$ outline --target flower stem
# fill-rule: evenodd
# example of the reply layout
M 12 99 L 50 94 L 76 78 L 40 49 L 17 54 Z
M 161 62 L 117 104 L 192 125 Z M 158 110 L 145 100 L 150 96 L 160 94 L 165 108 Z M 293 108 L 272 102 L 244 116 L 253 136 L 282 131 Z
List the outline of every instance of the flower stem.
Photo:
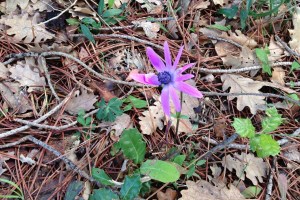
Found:
M 176 133 L 175 131 L 176 135 L 178 134 L 179 124 L 181 116 L 181 110 L 178 112 L 176 112 L 176 120 L 177 118 L 176 125 Z M 180 99 L 181 109 L 182 107 L 183 98 L 183 94 L 181 91 L 180 94 Z

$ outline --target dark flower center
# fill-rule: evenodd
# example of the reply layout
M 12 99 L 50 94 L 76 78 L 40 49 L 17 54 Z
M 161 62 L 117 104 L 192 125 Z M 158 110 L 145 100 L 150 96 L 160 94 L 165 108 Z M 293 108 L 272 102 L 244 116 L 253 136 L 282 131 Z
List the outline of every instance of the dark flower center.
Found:
M 162 71 L 164 72 L 159 72 L 158 75 L 158 80 L 161 84 L 165 84 L 165 85 L 170 83 L 172 81 L 172 77 L 170 73 L 166 71 Z

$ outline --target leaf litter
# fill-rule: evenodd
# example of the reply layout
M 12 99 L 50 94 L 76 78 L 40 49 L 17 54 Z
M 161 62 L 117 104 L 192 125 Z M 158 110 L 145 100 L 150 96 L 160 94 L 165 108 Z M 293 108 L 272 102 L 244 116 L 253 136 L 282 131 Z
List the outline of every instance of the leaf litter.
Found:
M 28 153 L 10 147 L 11 157 L 19 156 L 20 168 L 8 158 L 0 156 L 0 175 L 20 183 L 19 177 L 25 176 L 27 182 L 22 184 L 34 191 L 41 191 L 39 197 L 64 196 L 67 187 L 75 178 L 66 180 L 66 176 L 70 177 L 72 168 L 56 167 L 63 155 L 89 174 L 91 167 L 101 167 L 113 180 L 125 182 L 139 166 L 130 159 L 132 155 L 128 153 L 126 159 L 118 150 L 118 142 L 124 131 L 134 127 L 143 134 L 138 140 L 147 146 L 141 158 L 159 160 L 166 159 L 167 163 L 172 163 L 183 173 L 179 182 L 188 188 L 177 188 L 169 183 L 167 188 L 156 189 L 162 184 L 152 180 L 153 184 L 140 190 L 140 197 L 147 198 L 152 192 L 157 192 L 156 199 L 200 199 L 243 199 L 246 189 L 256 186 L 263 189 L 261 193 L 253 195 L 252 199 L 265 196 L 269 174 L 272 158 L 259 159 L 255 154 L 238 149 L 233 153 L 224 154 L 224 150 L 220 150 L 207 159 L 206 165 L 197 166 L 192 163 L 209 149 L 234 133 L 231 127 L 232 119 L 239 116 L 251 117 L 255 126 L 259 126 L 263 111 L 272 103 L 287 121 L 271 134 L 276 140 L 284 138 L 299 126 L 299 106 L 286 100 L 280 100 L 274 97 L 241 95 L 229 95 L 235 93 L 272 93 L 299 99 L 298 70 L 285 64 L 273 67 L 274 63 L 279 62 L 297 61 L 297 56 L 291 56 L 290 51 L 279 42 L 274 40 L 274 33 L 261 27 L 265 26 L 254 19 L 243 31 L 239 24 L 239 17 L 228 20 L 216 14 L 219 8 L 230 8 L 236 4 L 220 0 L 208 1 L 192 1 L 187 8 L 185 15 L 181 16 L 175 6 L 180 6 L 180 1 L 176 1 L 170 6 L 166 1 L 150 0 L 130 1 L 126 0 L 104 1 L 105 10 L 122 11 L 115 22 L 99 18 L 98 2 L 89 3 L 79 0 L 70 8 L 71 2 L 62 0 L 50 1 L 15 1 L 7 0 L 1 3 L 0 27 L 2 31 L 0 73 L 0 134 L 23 125 L 13 121 L 18 118 L 31 122 L 58 105 L 59 101 L 55 99 L 49 83 L 63 100 L 75 88 L 75 93 L 59 111 L 45 120 L 40 124 L 59 127 L 75 122 L 81 109 L 86 112 L 97 110 L 102 98 L 108 103 L 114 97 L 123 98 L 129 95 L 148 102 L 146 107 L 131 109 L 117 116 L 114 122 L 104 122 L 105 117 L 98 119 L 93 115 L 84 118 L 85 126 L 77 123 L 66 129 L 51 131 L 51 129 L 32 126 L 21 134 L 7 137 L 0 143 L 5 144 L 19 140 L 22 136 L 31 135 L 43 141 L 48 137 L 49 145 L 58 150 L 62 156 L 55 156 L 46 150 L 44 157 L 40 150 L 33 157 Z M 38 52 L 60 51 L 78 58 L 90 67 L 105 76 L 118 80 L 133 81 L 125 78 L 131 73 L 146 72 L 151 68 L 147 61 L 145 48 L 153 44 L 162 45 L 165 40 L 169 42 L 173 56 L 184 43 L 183 61 L 178 64 L 198 62 L 190 71 L 196 76 L 194 85 L 201 91 L 229 93 L 228 97 L 216 96 L 208 97 L 212 104 L 203 105 L 199 100 L 183 94 L 181 117 L 179 121 L 178 135 L 175 135 L 177 118 L 173 115 L 169 118 L 165 116 L 158 95 L 161 88 L 132 88 L 104 80 L 87 71 L 77 63 L 68 58 L 52 56 L 46 59 L 48 72 L 44 71 L 38 59 L 27 57 L 7 65 L 5 56 L 12 53 L 29 51 Z M 297 165 L 299 161 L 299 143 L 296 137 L 281 148 L 281 156 L 276 164 L 277 169 L 285 169 L 286 174 L 280 171 L 273 190 L 280 191 L 272 194 L 278 198 L 296 197 L 299 192 L 298 184 L 289 184 L 295 181 Z M 43 24 L 46 15 L 54 9 L 60 13 L 65 10 L 64 15 L 81 23 L 94 19 L 95 24 L 85 24 L 95 34 L 111 34 L 111 36 L 95 39 L 96 44 L 92 44 L 81 38 L 68 35 L 72 33 L 83 33 L 77 25 L 64 27 L 59 29 Z M 295 52 L 299 53 L 299 7 L 287 17 L 293 16 L 284 29 L 278 23 L 279 19 L 273 23 L 276 32 Z M 260 70 L 240 73 L 201 73 L 200 68 L 215 69 L 237 69 L 261 65 L 254 48 L 269 48 L 268 63 L 271 67 L 272 76 L 268 76 Z M 88 199 L 98 189 L 89 181 L 85 181 L 86 189 L 78 196 Z M 168 157 L 173 146 L 183 156 L 182 167 L 174 164 L 172 156 Z M 35 152 L 40 146 L 28 143 L 19 144 L 20 149 L 30 149 Z M 217 24 L 219 28 L 231 26 L 228 32 L 206 26 Z M 248 145 L 247 140 L 236 139 L 235 143 Z M 40 168 L 25 173 L 31 164 Z M 11 194 L 8 186 L 0 186 L 6 194 Z M 281 6 L 279 13 L 286 16 L 287 10 Z M 124 34 L 125 38 L 115 38 L 113 34 Z M 171 104 L 171 113 L 175 113 L 175 106 Z M 189 180 L 185 174 L 189 172 L 193 175 Z M 98 31 L 98 25 L 107 29 Z M 209 136 L 210 140 L 204 140 L 202 136 Z M 175 19 L 163 19 L 163 17 L 175 17 Z M 118 27 L 117 32 L 108 29 Z M 157 48 L 160 57 L 164 53 Z M 121 109 L 126 107 L 129 102 L 125 102 Z M 136 37 L 142 40 L 135 40 L 130 37 Z M 30 196 L 36 198 L 33 191 Z M 64 184 L 58 183 L 63 178 Z M 202 117 L 210 119 L 201 121 Z M 127 25 L 134 27 L 128 30 Z M 6 170 L 8 166 L 14 170 Z M 131 196 L 136 191 L 130 191 Z

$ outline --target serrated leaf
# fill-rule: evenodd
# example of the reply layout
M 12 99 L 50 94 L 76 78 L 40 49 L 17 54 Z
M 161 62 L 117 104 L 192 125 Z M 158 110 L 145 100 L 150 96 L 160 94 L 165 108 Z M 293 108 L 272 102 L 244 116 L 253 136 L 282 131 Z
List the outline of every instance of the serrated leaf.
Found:
M 260 194 L 261 190 L 262 189 L 257 186 L 249 186 L 251 187 L 247 187 L 242 193 L 242 194 L 246 199 L 250 199 L 254 198 Z
M 82 191 L 83 187 L 84 186 L 82 181 L 72 181 L 74 182 L 70 183 L 67 189 L 64 200 L 74 200 L 78 194 Z
M 164 183 L 173 182 L 177 181 L 179 179 L 180 175 L 180 174 L 175 165 L 171 163 L 165 161 L 157 160 L 148 160 L 142 164 L 140 168 L 140 170 L 141 174 L 146 175 L 148 175 L 152 179 L 160 181 Z
M 258 58 L 262 63 L 262 68 L 263 72 L 265 72 L 269 74 L 270 76 L 272 75 L 271 68 L 269 64 L 268 57 L 269 51 L 267 49 L 257 48 L 255 49 L 256 55 Z
M 114 185 L 111 181 L 112 179 L 107 175 L 103 169 L 96 168 L 92 168 L 92 177 L 96 180 L 100 182 L 101 184 L 106 185 Z
M 240 118 L 234 118 L 234 123 L 233 121 L 232 125 L 237 133 L 238 134 L 242 137 L 246 137 L 250 138 L 254 137 L 255 133 L 255 128 L 252 124 L 251 120 L 248 118 L 244 119 Z
M 102 17 L 107 18 L 108 18 L 119 15 L 124 11 L 121 9 L 108 9 L 110 10 L 106 10 L 102 15 Z
M 259 134 L 261 135 L 256 135 L 256 137 L 251 138 L 250 141 L 250 146 L 251 150 L 256 152 L 258 157 L 263 158 L 267 157 L 271 155 L 274 156 L 278 155 L 280 151 L 280 147 L 278 143 L 273 139 L 271 135 L 263 134 Z
M 123 113 L 123 112 L 120 108 L 122 104 L 122 101 L 117 98 L 113 98 L 106 104 L 103 98 L 99 104 L 98 103 L 99 109 L 96 115 L 97 119 L 101 120 L 108 121 L 112 122 L 115 121 L 116 117 L 122 115 Z
M 80 27 L 82 32 L 86 38 L 90 41 L 95 44 L 95 40 L 92 33 L 91 32 L 87 26 L 83 24 L 80 24 Z
M 124 131 L 119 141 L 119 146 L 122 150 L 124 155 L 129 159 L 133 160 L 135 164 L 141 163 L 144 159 L 146 151 L 146 144 L 143 140 L 141 133 L 136 129 L 127 129 L 129 130 L 124 130 Z
M 121 188 L 120 192 L 121 194 L 122 200 L 130 200 L 135 199 L 138 195 L 142 186 L 142 184 L 140 180 L 140 176 L 138 175 L 134 175 L 130 177 L 126 175 L 124 183 Z
M 280 114 L 278 114 L 277 109 L 274 107 L 270 108 L 269 107 L 266 111 L 267 117 L 265 117 L 262 121 L 262 132 L 265 133 L 269 133 L 275 130 L 280 126 L 283 121 L 282 115 Z
M 102 189 L 97 189 L 93 190 L 93 193 L 89 196 L 89 200 L 119 200 L 119 196 L 115 193 L 112 191 L 108 189 L 100 188 Z

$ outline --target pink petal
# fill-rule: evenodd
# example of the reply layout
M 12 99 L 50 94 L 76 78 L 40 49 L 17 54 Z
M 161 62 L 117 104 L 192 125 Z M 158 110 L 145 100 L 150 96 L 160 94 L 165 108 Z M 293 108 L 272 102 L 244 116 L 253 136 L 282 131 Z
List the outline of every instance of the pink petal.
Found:
M 180 82 L 182 81 L 178 82 L 175 82 L 174 86 L 177 90 L 182 91 L 182 92 L 194 97 L 201 98 L 203 97 L 203 95 L 197 88 L 193 87 L 190 85 L 184 82 Z
M 165 65 L 162 60 L 160 56 L 157 54 L 155 52 L 152 48 L 148 47 L 147 46 L 146 52 L 149 59 L 151 63 L 158 72 L 164 71 Z
M 178 76 L 177 76 L 175 80 L 176 81 L 185 81 L 194 77 L 194 75 L 190 74 L 186 74 Z
M 164 113 L 168 116 L 170 116 L 170 110 L 169 95 L 169 87 L 167 86 L 165 86 L 162 91 L 161 96 L 161 101 Z
M 179 62 L 180 58 L 181 57 L 184 46 L 182 46 L 179 50 L 179 51 L 175 60 L 173 64 L 173 69 L 176 69 Z
M 160 85 L 160 82 L 158 80 L 157 75 L 154 74 L 154 73 L 151 73 L 147 74 L 131 74 L 130 77 L 134 80 L 141 83 L 151 85 Z
M 167 41 L 165 41 L 164 44 L 164 53 L 166 65 L 167 69 L 171 69 L 172 67 L 171 55 L 169 47 Z
M 181 74 L 182 73 L 188 69 L 194 66 L 196 63 L 191 63 L 189 64 L 188 64 L 182 67 L 183 68 L 179 68 L 176 70 L 176 74 L 177 73 Z
M 178 95 L 177 94 L 177 93 L 174 87 L 173 86 L 169 86 L 169 91 L 170 95 L 175 107 L 175 110 L 178 112 L 180 112 L 181 108 L 181 103 Z

